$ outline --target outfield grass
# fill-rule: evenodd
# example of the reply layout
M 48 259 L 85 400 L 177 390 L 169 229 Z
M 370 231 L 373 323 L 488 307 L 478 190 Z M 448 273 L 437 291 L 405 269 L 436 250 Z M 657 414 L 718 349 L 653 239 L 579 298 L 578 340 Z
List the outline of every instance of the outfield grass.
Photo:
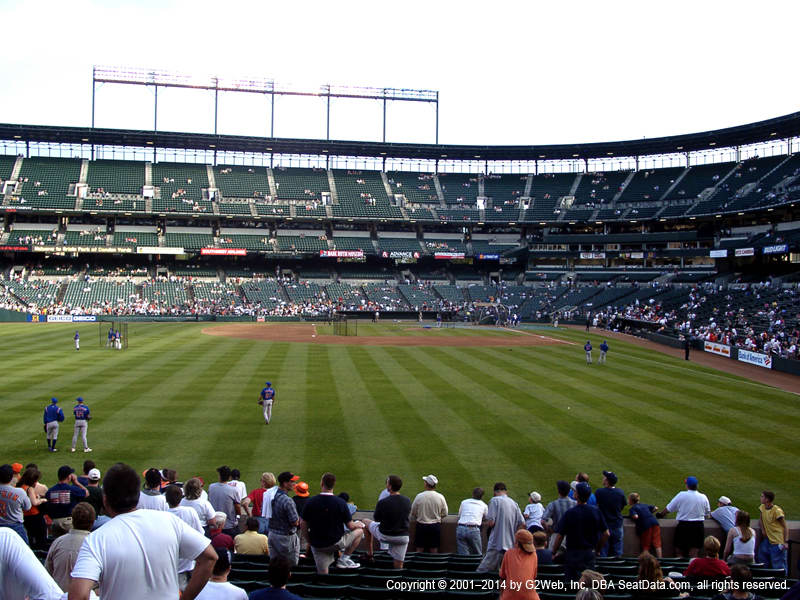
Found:
M 793 479 L 800 421 L 798 396 L 614 340 L 606 365 L 586 366 L 582 349 L 586 334 L 572 331 L 544 332 L 576 343 L 541 347 L 359 347 L 260 342 L 202 335 L 203 324 L 129 324 L 130 349 L 120 352 L 99 348 L 97 324 L 81 325 L 82 351 L 73 349 L 74 324 L 0 324 L 3 342 L 0 396 L 6 418 L 2 462 L 37 462 L 51 485 L 61 463 L 79 467 L 88 455 L 104 470 L 115 461 L 127 461 L 141 471 L 150 466 L 176 468 L 181 479 L 200 474 L 207 482 L 216 480 L 215 467 L 225 463 L 241 470 L 250 490 L 263 471 L 294 470 L 315 489 L 322 471 L 336 472 L 339 491 L 348 491 L 360 508 L 372 508 L 388 473 L 397 473 L 405 480 L 404 493 L 412 496 L 422 488 L 422 475 L 436 473 L 453 512 L 476 484 L 490 490 L 495 481 L 506 481 L 512 496 L 523 505 L 527 491 L 538 490 L 546 503 L 555 497 L 555 481 L 585 470 L 599 486 L 604 468 L 617 471 L 623 491 L 639 491 L 643 501 L 663 506 L 681 488 L 685 475 L 694 474 L 711 500 L 725 493 L 741 508 L 756 512 L 761 489 L 773 489 L 790 518 L 797 518 L 800 504 Z M 82 394 L 95 416 L 89 427 L 90 455 L 70 454 L 73 399 Z M 47 453 L 41 414 L 53 394 L 69 416 L 61 431 L 58 454 Z M 271 380 L 277 392 L 272 425 L 264 426 L 256 400 L 264 381 Z M 414 323 L 373 325 L 359 324 L 360 335 L 403 335 L 419 333 Z M 476 331 L 456 329 L 426 335 L 514 335 L 490 329 Z M 602 339 L 589 336 L 596 348 Z

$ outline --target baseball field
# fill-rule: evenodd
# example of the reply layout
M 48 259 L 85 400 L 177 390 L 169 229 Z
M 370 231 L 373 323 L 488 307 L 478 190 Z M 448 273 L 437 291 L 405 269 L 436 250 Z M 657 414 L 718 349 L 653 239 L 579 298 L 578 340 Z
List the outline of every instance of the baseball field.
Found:
M 0 398 L 5 420 L 2 462 L 38 462 L 48 484 L 54 483 L 57 467 L 66 463 L 78 468 L 90 456 L 103 471 L 115 461 L 126 461 L 141 471 L 150 466 L 176 468 L 181 480 L 197 475 L 214 482 L 218 465 L 239 468 L 250 490 L 263 471 L 293 470 L 316 491 L 321 473 L 332 470 L 338 477 L 337 491 L 347 491 L 360 508 L 372 508 L 388 473 L 403 477 L 405 494 L 412 496 L 422 488 L 421 476 L 434 472 L 453 513 L 475 485 L 490 489 L 495 481 L 506 481 L 511 495 L 523 505 L 527 492 L 538 490 L 546 503 L 554 498 L 556 479 L 572 480 L 577 471 L 589 472 L 592 485 L 600 485 L 603 469 L 615 470 L 624 492 L 639 491 L 644 502 L 664 506 L 691 473 L 712 501 L 724 493 L 738 506 L 755 513 L 761 489 L 772 489 L 791 519 L 799 517 L 800 502 L 794 477 L 799 446 L 800 410 L 797 395 L 614 338 L 606 365 L 586 365 L 583 349 L 587 334 L 577 331 L 530 328 L 515 332 L 485 328 L 435 329 L 410 323 L 358 324 L 358 337 L 333 337 L 330 328 L 308 324 L 129 324 L 129 349 L 117 352 L 100 346 L 98 324 L 0 324 L 2 368 Z M 83 396 L 95 416 L 88 427 L 92 454 L 69 453 L 73 421 L 71 411 L 76 396 Z M 47 453 L 41 413 L 53 395 L 68 416 L 61 429 L 57 453 Z M 267 380 L 277 389 L 272 424 L 265 426 L 256 397 Z M 81 331 L 81 350 L 76 353 L 72 340 L 76 327 Z M 604 338 L 590 334 L 596 350 Z

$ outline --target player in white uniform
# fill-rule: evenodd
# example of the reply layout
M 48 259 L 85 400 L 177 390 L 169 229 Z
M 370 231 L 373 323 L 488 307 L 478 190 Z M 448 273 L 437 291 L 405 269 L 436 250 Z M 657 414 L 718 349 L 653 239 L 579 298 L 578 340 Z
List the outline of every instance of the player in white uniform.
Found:
M 79 351 L 80 347 L 79 349 L 80 339 L 79 332 L 76 330 L 74 337 L 74 342 L 76 351 Z

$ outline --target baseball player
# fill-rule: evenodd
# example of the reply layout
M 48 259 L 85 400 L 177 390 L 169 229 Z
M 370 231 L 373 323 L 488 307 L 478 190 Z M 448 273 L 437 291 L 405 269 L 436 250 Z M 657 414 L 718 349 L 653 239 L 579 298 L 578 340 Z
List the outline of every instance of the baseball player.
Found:
M 592 346 L 589 340 L 587 340 L 586 345 L 585 343 L 584 349 L 586 353 L 586 358 L 587 364 L 592 364 Z
M 49 452 L 57 452 L 56 445 L 59 429 L 59 423 L 64 421 L 64 413 L 57 405 L 58 401 L 57 398 L 51 398 L 51 404 L 45 408 L 43 417 L 44 427 L 46 434 Z
M 75 420 L 71 451 L 76 452 L 76 446 L 79 435 L 83 438 L 84 452 L 91 452 L 92 450 L 88 445 L 87 438 L 88 422 L 91 418 L 89 406 L 85 405 L 82 397 L 77 397 L 77 403 L 73 409 L 73 413 Z
M 273 402 L 275 395 L 275 391 L 271 386 L 271 382 L 266 382 L 265 385 L 260 394 L 260 398 L 258 402 L 263 408 L 263 415 L 266 425 L 268 425 L 270 421 Z
M 115 337 L 115 333 L 113 329 L 113 327 L 110 327 L 108 331 L 107 341 L 106 348 L 113 347 Z
M 122 349 L 122 345 L 121 334 L 119 330 L 115 330 L 115 346 L 117 350 L 121 350 Z
M 604 340 L 600 347 L 600 356 L 598 362 L 598 364 L 607 362 L 606 361 L 606 354 L 609 348 L 609 347 L 606 340 Z
M 76 331 L 74 336 L 74 340 L 75 346 L 76 351 L 79 351 L 80 338 L 79 333 L 76 329 Z

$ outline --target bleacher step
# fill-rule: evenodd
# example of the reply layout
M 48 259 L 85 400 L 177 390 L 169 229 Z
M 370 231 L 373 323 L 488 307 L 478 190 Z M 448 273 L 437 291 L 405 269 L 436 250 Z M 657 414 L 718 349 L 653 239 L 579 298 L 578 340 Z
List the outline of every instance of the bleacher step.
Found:
M 24 160 L 22 156 L 17 156 L 11 174 L 10 179 L 13 181 L 18 181 L 22 165 Z
M 144 185 L 147 187 L 154 185 L 152 183 L 153 177 L 152 175 L 153 171 L 152 166 L 153 168 L 152 162 L 148 161 L 144 163 L 145 171 L 145 181 Z
M 336 184 L 332 169 L 326 170 L 329 186 L 331 197 L 331 204 L 339 204 L 338 193 L 336 188 Z
M 532 189 L 533 180 L 533 176 L 532 174 L 528 174 L 526 180 L 526 182 L 523 195 L 524 198 L 530 198 L 531 189 Z
M 79 178 L 78 183 L 87 184 L 88 178 L 89 160 L 84 158 L 81 162 L 81 166 Z
M 267 172 L 270 194 L 273 198 L 277 197 L 277 187 L 272 167 L 266 167 Z
M 433 179 L 437 195 L 441 208 L 446 208 L 446 203 L 444 197 L 443 192 L 440 181 L 439 182 L 438 174 L 433 174 Z
M 629 184 L 635 175 L 635 171 L 631 171 L 623 182 L 620 186 L 620 188 L 613 197 L 611 203 L 613 207 L 622 195 Z
M 577 173 L 576 177 L 572 184 L 568 195 L 573 196 L 575 195 L 575 193 L 579 186 L 584 174 L 582 173 Z
M 671 193 L 687 175 L 691 169 L 691 167 L 688 167 L 681 172 L 681 173 L 665 191 L 659 199 L 660 200 L 664 200 L 669 197 Z

